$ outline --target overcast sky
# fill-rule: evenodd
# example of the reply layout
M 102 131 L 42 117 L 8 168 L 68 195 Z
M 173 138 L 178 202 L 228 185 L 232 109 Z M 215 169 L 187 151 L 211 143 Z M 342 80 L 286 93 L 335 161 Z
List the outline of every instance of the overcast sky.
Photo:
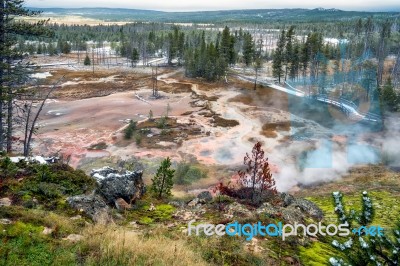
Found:
M 336 8 L 346 10 L 389 11 L 387 10 L 400 11 L 400 0 L 311 0 L 224 0 L 69 0 L 65 1 L 43 0 L 27 0 L 26 5 L 32 7 L 103 7 L 143 9 L 170 11 L 214 10 L 231 9 L 251 9 L 274 8 L 314 8 L 318 7 L 329 8 Z

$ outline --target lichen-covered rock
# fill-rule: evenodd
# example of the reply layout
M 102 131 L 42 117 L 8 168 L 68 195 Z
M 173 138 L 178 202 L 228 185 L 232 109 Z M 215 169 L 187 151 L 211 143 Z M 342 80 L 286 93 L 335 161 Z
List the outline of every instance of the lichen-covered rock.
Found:
M 74 243 L 81 241 L 84 237 L 82 235 L 76 234 L 72 234 L 68 235 L 65 239 L 64 237 L 63 240 L 66 240 L 71 242 Z
M 198 203 L 199 205 L 199 199 L 197 198 L 195 198 L 189 202 L 188 201 L 188 205 L 187 203 L 188 207 L 195 207 Z
M 281 209 L 281 213 L 283 220 L 287 223 L 293 224 L 296 223 L 303 223 L 305 222 L 305 218 L 308 217 L 308 216 L 304 214 L 301 210 L 298 209 L 293 206 L 288 206 L 290 207 L 283 208 Z
M 121 198 L 130 203 L 135 201 L 137 199 L 141 198 L 145 191 L 145 186 L 142 179 L 142 171 L 135 171 L 133 172 L 127 171 L 122 174 L 112 172 L 103 178 L 98 180 L 99 184 L 98 188 L 96 189 L 96 193 L 102 196 L 109 205 L 114 204 L 117 199 Z
M 279 197 L 281 201 L 275 204 L 268 202 L 263 203 L 256 211 L 259 214 L 265 213 L 266 215 L 277 218 L 283 218 L 287 222 L 291 223 L 298 222 L 302 222 L 306 220 L 306 218 L 311 217 L 317 220 L 321 220 L 323 217 L 323 213 L 321 209 L 317 205 L 310 201 L 305 199 L 300 198 L 296 198 L 290 194 L 284 193 L 279 193 Z
M 295 198 L 291 195 L 287 193 L 283 192 L 284 193 L 280 193 L 280 195 L 279 195 L 282 201 L 283 207 L 286 207 L 292 204 L 295 200 Z
M 291 205 L 296 207 L 300 209 L 301 211 L 306 213 L 310 216 L 319 220 L 321 220 L 323 217 L 323 213 L 321 209 L 314 203 L 308 200 L 300 198 L 299 198 L 295 200 Z
M 11 199 L 6 197 L 7 198 L 1 198 L 0 201 L 0 206 L 11 206 L 12 202 Z
M 185 203 L 181 201 L 171 201 L 167 203 L 172 206 L 177 208 L 181 208 L 185 206 Z
M 239 217 L 243 218 L 247 217 L 252 217 L 253 215 L 252 211 L 251 211 L 241 204 L 236 202 L 233 202 L 227 206 L 227 214 L 229 215 L 233 215 L 233 217 Z
M 98 169 L 93 169 L 89 175 L 96 179 L 97 182 L 99 182 L 111 174 L 117 174 L 118 172 L 118 171 L 108 166 L 105 166 L 105 167 Z
M 213 198 L 212 197 L 211 193 L 208 191 L 204 191 L 202 192 L 197 195 L 197 199 L 199 199 L 199 202 L 202 203 L 207 203 L 211 201 L 212 201 Z
M 255 211 L 259 214 L 264 214 L 267 216 L 273 217 L 277 217 L 279 216 L 281 211 L 280 212 L 280 207 L 274 206 L 271 203 L 267 202 L 265 203 L 264 203 Z
M 92 170 L 91 176 L 96 179 L 98 186 L 91 195 L 81 195 L 70 197 L 66 200 L 72 208 L 79 210 L 86 214 L 89 217 L 96 222 L 106 222 L 109 220 L 110 206 L 114 206 L 120 210 L 131 209 L 131 203 L 142 196 L 146 190 L 142 178 L 142 171 L 126 171 L 122 173 L 110 167 L 102 167 L 104 168 Z
M 109 215 L 109 208 L 101 196 L 94 194 L 89 195 L 80 195 L 67 198 L 67 203 L 73 208 L 82 212 L 96 222 L 101 222 L 101 219 Z

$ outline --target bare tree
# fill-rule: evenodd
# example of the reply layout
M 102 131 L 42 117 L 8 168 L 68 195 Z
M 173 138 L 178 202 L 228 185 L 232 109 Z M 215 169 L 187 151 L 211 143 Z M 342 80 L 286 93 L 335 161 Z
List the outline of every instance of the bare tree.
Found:
M 39 116 L 43 108 L 46 101 L 50 96 L 52 92 L 56 89 L 58 85 L 64 78 L 64 76 L 58 80 L 49 90 L 42 99 L 35 100 L 34 97 L 31 100 L 24 103 L 23 111 L 25 114 L 24 138 L 23 144 L 24 144 L 23 150 L 23 154 L 25 157 L 29 156 L 30 148 L 31 143 L 33 134 L 36 130 L 36 124 Z M 40 103 L 39 107 L 35 114 L 34 105 L 39 101 Z

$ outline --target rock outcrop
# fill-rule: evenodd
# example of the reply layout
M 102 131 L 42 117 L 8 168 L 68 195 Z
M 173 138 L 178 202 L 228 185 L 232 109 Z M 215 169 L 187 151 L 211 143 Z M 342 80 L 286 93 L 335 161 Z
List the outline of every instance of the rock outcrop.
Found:
M 111 170 L 114 169 L 105 169 L 98 172 L 92 172 L 92 176 L 96 179 L 99 184 L 98 188 L 96 189 L 96 193 L 102 196 L 106 201 L 110 205 L 114 204 L 117 199 L 122 198 L 128 203 L 134 202 L 137 199 L 141 198 L 145 191 L 145 187 L 142 178 L 142 171 L 132 171 L 134 172 L 127 171 L 121 174 Z M 101 173 L 106 175 L 99 174 Z
M 108 216 L 110 209 L 101 196 L 94 193 L 90 195 L 80 195 L 67 198 L 68 204 L 73 208 L 85 214 L 89 217 L 96 222 L 100 222 L 103 218 Z
M 142 179 L 142 171 L 125 171 L 121 173 L 114 169 L 109 167 L 104 167 L 100 169 L 92 170 L 91 175 L 98 182 L 98 187 L 89 195 L 80 195 L 67 198 L 68 204 L 73 208 L 82 212 L 96 222 L 103 222 L 110 213 L 110 207 L 117 207 L 117 209 L 122 210 L 129 209 L 132 203 L 137 199 L 141 198 L 145 191 L 145 186 Z
M 211 193 L 208 191 L 205 191 L 201 192 L 201 193 L 197 195 L 197 199 L 198 198 L 200 203 L 207 203 L 211 201 L 212 201 L 213 198 L 212 197 Z
M 317 205 L 310 201 L 302 198 L 297 198 L 287 193 L 278 193 L 267 198 L 271 200 L 266 200 L 257 208 L 250 208 L 244 204 L 241 204 L 239 199 L 231 198 L 231 203 L 226 204 L 223 208 L 224 217 L 228 219 L 233 219 L 237 217 L 247 218 L 251 219 L 257 216 L 264 215 L 273 218 L 278 218 L 290 223 L 299 222 L 305 222 L 309 217 L 319 221 L 323 218 L 323 212 Z M 199 208 L 204 204 L 212 201 L 212 196 L 210 192 L 205 191 L 200 193 L 197 197 L 187 203 L 186 205 L 192 212 Z

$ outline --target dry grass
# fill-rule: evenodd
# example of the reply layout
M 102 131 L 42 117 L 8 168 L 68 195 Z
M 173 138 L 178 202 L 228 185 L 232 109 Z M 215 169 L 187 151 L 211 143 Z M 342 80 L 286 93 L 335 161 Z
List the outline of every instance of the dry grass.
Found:
M 253 98 L 251 96 L 247 95 L 239 94 L 241 95 L 238 95 L 228 100 L 230 102 L 237 102 L 242 103 L 246 105 L 249 105 L 253 103 Z
M 222 127 L 234 127 L 240 124 L 239 123 L 239 122 L 235 120 L 225 119 L 223 118 L 219 115 L 214 115 L 213 117 L 215 126 Z
M 52 76 L 47 78 L 44 82 L 45 85 L 51 85 L 58 81 L 62 77 L 64 76 L 62 83 L 68 82 L 78 82 L 79 84 L 68 84 L 57 89 L 53 95 L 54 98 L 71 99 L 82 99 L 96 97 L 106 96 L 114 93 L 134 90 L 151 85 L 151 76 L 144 73 L 123 73 L 116 71 L 105 71 L 99 70 L 94 73 L 90 71 L 73 71 L 61 69 L 56 71 L 51 72 Z M 113 76 L 113 81 L 105 82 L 100 80 L 101 78 L 105 79 L 110 77 Z
M 166 83 L 161 81 L 158 82 L 157 87 L 159 91 L 161 91 L 169 93 L 188 93 L 192 92 L 191 85 L 192 84 L 186 83 L 169 83 L 171 84 Z
M 184 265 L 206 265 L 200 255 L 192 251 L 184 238 L 179 235 L 173 238 L 166 237 L 165 229 L 156 229 L 151 231 L 148 237 L 131 230 L 127 230 L 116 226 L 109 226 L 96 225 L 91 226 L 84 230 L 83 234 L 84 236 L 83 245 L 90 252 L 86 256 L 86 264 L 91 265 Z
M 277 131 L 289 131 L 290 129 L 291 124 L 290 121 L 282 121 L 284 122 L 268 123 L 264 124 L 261 131 L 259 132 L 263 135 L 268 138 L 276 138 L 277 136 Z

